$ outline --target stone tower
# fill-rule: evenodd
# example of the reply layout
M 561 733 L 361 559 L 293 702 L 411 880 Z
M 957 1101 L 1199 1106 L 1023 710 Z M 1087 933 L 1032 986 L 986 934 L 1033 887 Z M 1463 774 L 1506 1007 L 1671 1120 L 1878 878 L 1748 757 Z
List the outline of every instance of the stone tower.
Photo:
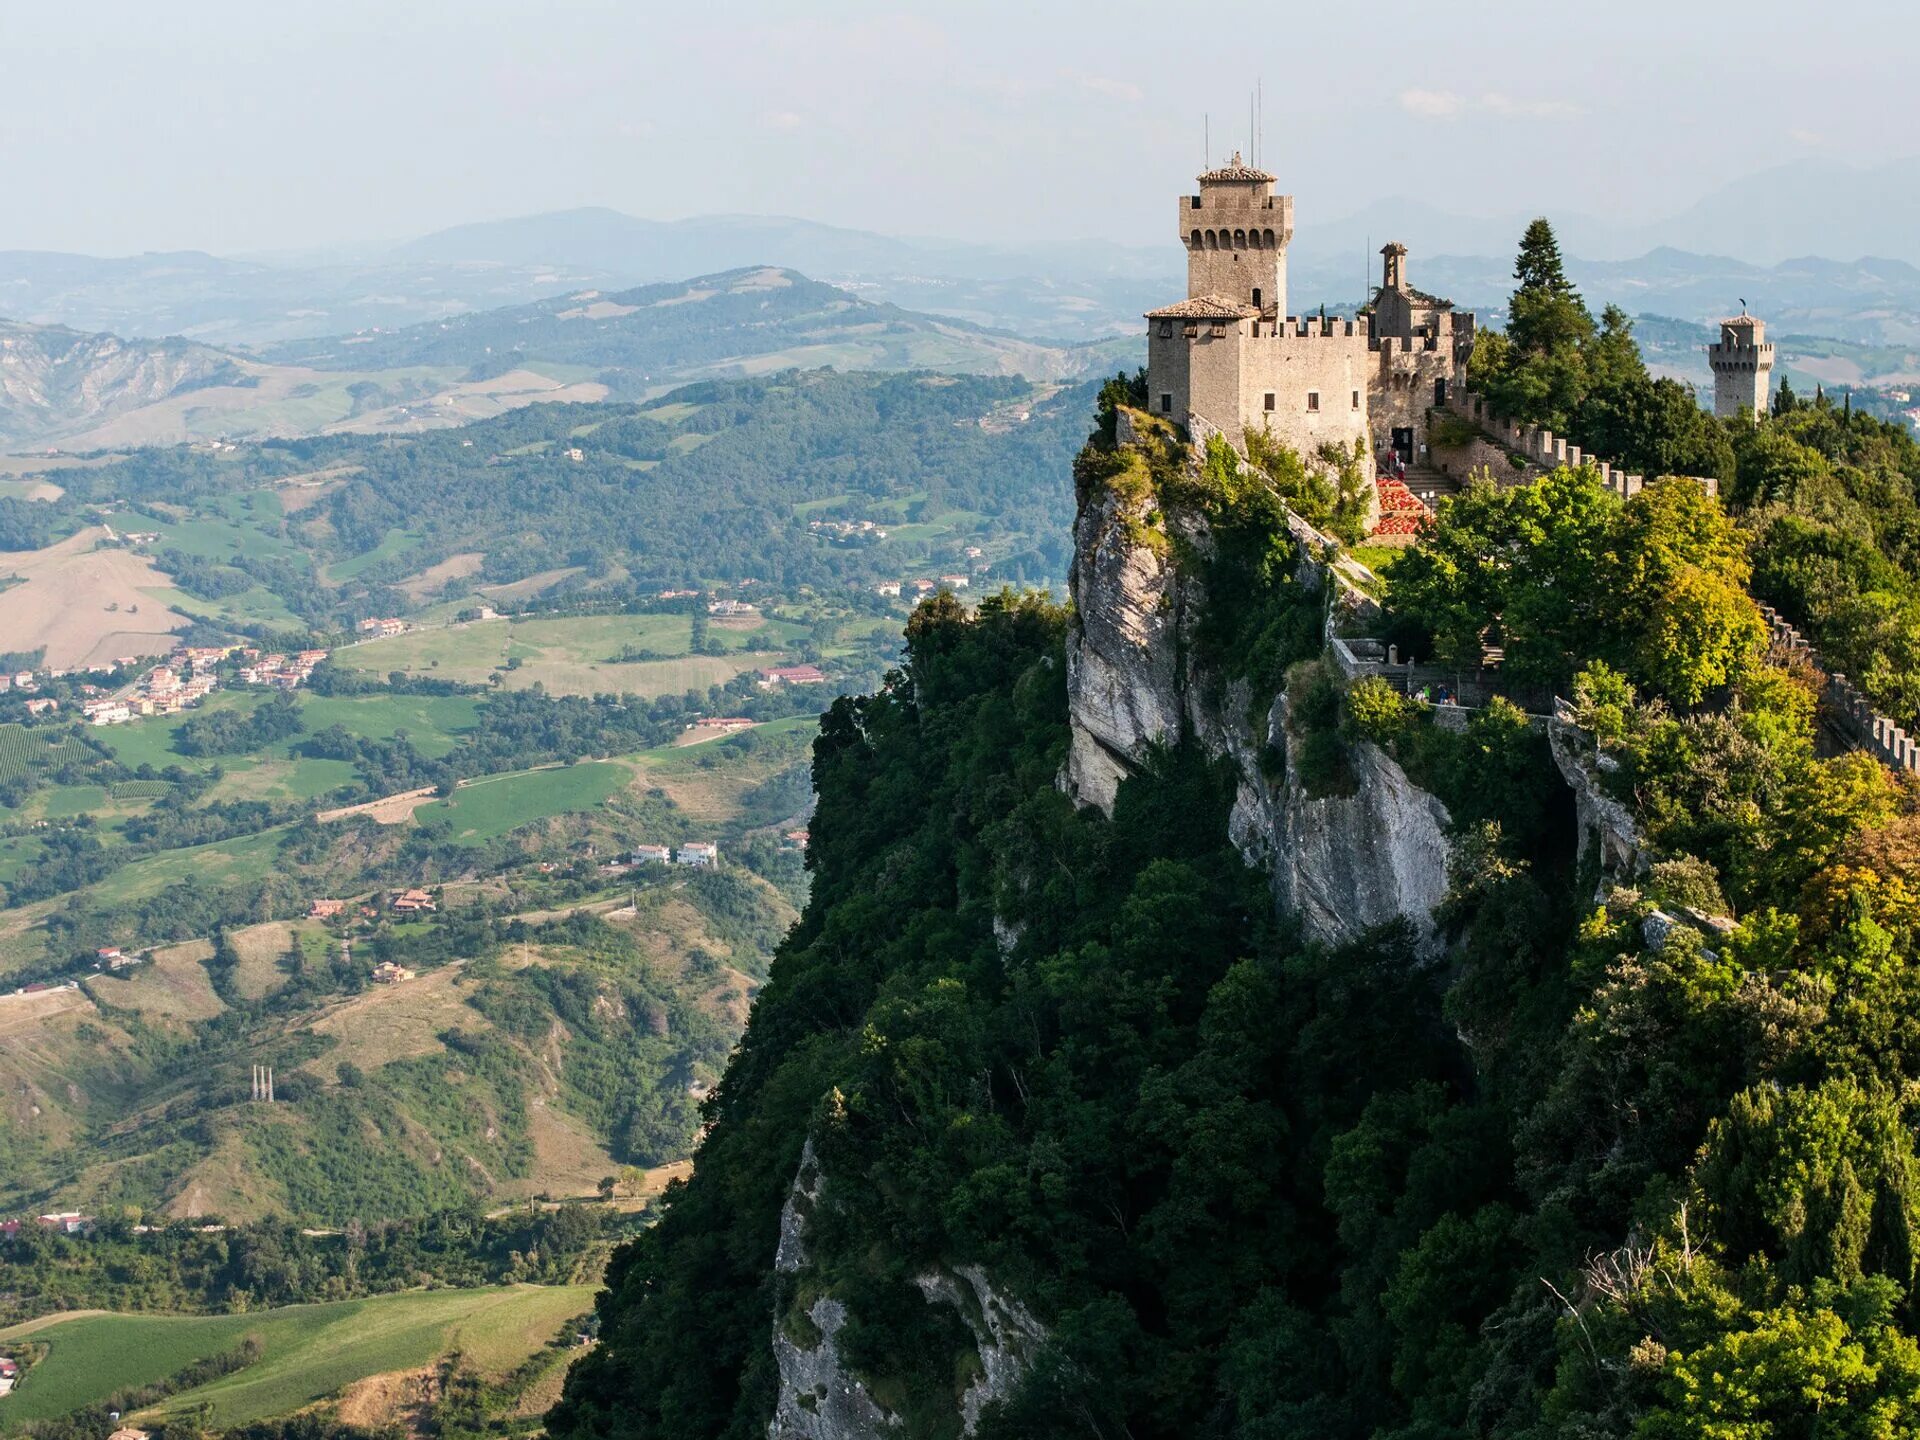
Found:
M 1764 340 L 1764 322 L 1745 313 L 1722 322 L 1720 341 L 1707 347 L 1709 362 L 1715 376 L 1714 407 L 1716 416 L 1723 418 L 1743 415 L 1752 420 L 1766 413 L 1774 348 Z
M 1178 232 L 1188 251 L 1188 298 L 1213 297 L 1251 307 L 1268 319 L 1286 315 L 1286 250 L 1293 235 L 1293 197 L 1273 194 L 1276 176 L 1245 164 L 1237 151 L 1229 163 L 1199 175 L 1199 193 L 1180 197 Z

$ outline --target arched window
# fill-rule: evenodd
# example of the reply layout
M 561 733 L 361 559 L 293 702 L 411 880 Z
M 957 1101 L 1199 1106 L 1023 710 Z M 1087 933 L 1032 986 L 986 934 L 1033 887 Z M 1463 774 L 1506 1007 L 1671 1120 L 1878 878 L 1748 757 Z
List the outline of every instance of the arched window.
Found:
M 1246 236 L 1244 231 L 1237 230 L 1233 232 L 1233 244 L 1235 249 L 1243 249 L 1246 245 Z
M 1191 232 L 1189 243 L 1192 249 L 1197 250 L 1201 249 L 1203 243 L 1201 233 L 1197 228 Z
M 1270 228 L 1264 232 L 1264 241 L 1266 248 L 1271 249 L 1276 248 L 1276 241 L 1274 233 Z
M 1248 240 L 1249 248 L 1256 250 L 1261 249 L 1261 236 L 1258 230 L 1248 232 Z
M 1205 248 L 1210 251 L 1217 249 L 1217 236 L 1215 231 L 1208 230 L 1205 235 Z

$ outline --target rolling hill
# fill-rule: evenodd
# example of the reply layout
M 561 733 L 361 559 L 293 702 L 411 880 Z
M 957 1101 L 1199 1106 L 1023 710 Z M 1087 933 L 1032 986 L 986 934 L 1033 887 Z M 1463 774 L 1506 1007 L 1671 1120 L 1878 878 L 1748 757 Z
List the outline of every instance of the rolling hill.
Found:
M 624 291 L 579 290 L 526 305 L 484 310 L 410 326 L 289 342 L 259 356 L 223 351 L 182 338 L 142 341 L 0 320 L 0 449 L 49 445 L 82 451 L 184 441 L 430 430 L 486 419 L 531 403 L 651 396 L 693 379 L 752 376 L 795 367 L 1022 376 L 1045 381 L 1108 370 L 1130 362 L 1139 346 L 1131 339 L 1080 345 L 1044 342 L 866 300 L 791 270 L 757 267 Z
M 759 266 L 617 292 L 583 291 L 528 305 L 471 314 L 390 332 L 371 332 L 290 343 L 268 352 L 277 363 L 319 368 L 382 369 L 429 366 L 465 366 L 473 379 L 517 369 L 562 366 L 627 393 L 646 392 L 695 378 L 756 374 L 790 367 L 888 370 L 931 369 L 1052 379 L 1079 374 L 1109 358 L 1100 349 L 1036 343 L 973 325 L 868 302 L 790 269 Z

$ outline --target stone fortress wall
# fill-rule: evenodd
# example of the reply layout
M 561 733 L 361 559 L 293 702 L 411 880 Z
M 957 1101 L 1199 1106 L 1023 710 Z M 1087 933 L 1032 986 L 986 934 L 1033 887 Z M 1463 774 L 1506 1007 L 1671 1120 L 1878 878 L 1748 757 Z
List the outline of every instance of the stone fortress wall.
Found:
M 1486 401 L 1465 386 L 1448 388 L 1443 409 L 1477 427 L 1486 439 L 1461 447 L 1449 447 L 1444 467 L 1447 473 L 1463 482 L 1470 471 L 1486 468 L 1500 485 L 1524 484 L 1559 466 L 1594 465 L 1605 487 L 1625 499 L 1645 488 L 1643 476 L 1629 473 L 1540 427 L 1525 426 L 1497 415 Z M 1699 481 L 1711 493 L 1717 493 L 1717 480 L 1704 476 Z
M 1874 710 L 1867 698 L 1841 673 L 1827 671 L 1818 651 L 1772 607 L 1762 603 L 1760 607 L 1769 625 L 1774 649 L 1807 662 L 1825 677 L 1822 712 L 1844 745 L 1866 751 L 1894 769 L 1920 773 L 1920 739 Z

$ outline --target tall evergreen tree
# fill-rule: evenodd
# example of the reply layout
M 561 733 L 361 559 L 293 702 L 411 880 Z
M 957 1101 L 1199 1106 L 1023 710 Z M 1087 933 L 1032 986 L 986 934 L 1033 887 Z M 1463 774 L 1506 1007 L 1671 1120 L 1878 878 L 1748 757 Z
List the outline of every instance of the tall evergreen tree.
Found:
M 1536 217 L 1528 226 L 1521 239 L 1514 272 L 1519 291 L 1555 293 L 1577 298 L 1577 293 L 1565 274 L 1557 239 L 1549 221 L 1543 217 Z

